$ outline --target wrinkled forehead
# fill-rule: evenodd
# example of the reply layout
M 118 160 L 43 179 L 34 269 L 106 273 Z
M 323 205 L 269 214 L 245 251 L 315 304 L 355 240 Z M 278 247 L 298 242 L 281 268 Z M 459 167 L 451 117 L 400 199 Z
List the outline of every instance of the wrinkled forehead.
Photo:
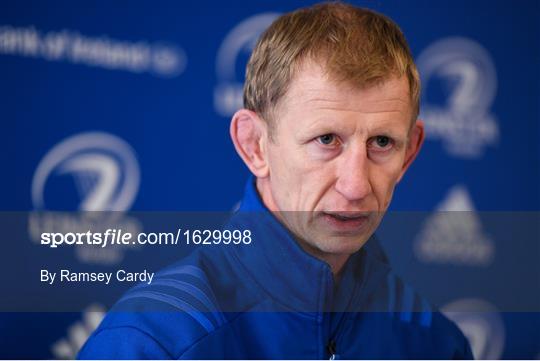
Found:
M 324 66 L 319 63 L 311 61 L 302 64 L 296 71 L 285 94 L 275 108 L 278 115 L 296 108 L 322 108 L 326 107 L 345 108 L 352 110 L 375 112 L 394 110 L 412 115 L 413 104 L 410 95 L 410 90 L 408 80 L 405 76 L 398 77 L 392 74 L 371 83 L 360 84 L 336 79 Z

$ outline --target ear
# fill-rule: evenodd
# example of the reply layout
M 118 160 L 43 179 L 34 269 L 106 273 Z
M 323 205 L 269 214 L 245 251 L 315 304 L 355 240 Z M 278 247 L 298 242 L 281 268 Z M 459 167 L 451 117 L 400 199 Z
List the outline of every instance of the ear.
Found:
M 234 144 L 236 151 L 250 170 L 256 177 L 261 178 L 267 177 L 269 172 L 266 154 L 267 130 L 267 125 L 255 112 L 245 109 L 240 109 L 233 115 L 230 126 L 230 135 Z
M 406 171 L 412 163 L 416 157 L 420 150 L 424 141 L 425 136 L 424 129 L 424 124 L 422 120 L 418 119 L 412 127 L 411 132 L 408 143 L 406 152 L 405 159 L 401 172 L 398 179 L 398 183 L 401 180 Z

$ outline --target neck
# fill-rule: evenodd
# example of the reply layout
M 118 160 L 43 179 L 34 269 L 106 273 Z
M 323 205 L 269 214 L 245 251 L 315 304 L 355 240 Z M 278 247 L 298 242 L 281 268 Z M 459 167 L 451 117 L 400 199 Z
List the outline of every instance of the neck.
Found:
M 326 263 L 330 266 L 335 282 L 339 282 L 341 276 L 341 272 L 350 255 L 348 254 L 339 254 L 327 253 L 315 247 L 305 240 L 295 236 L 295 239 L 305 252 Z M 256 188 L 263 203 L 274 215 L 284 227 L 290 230 L 293 235 L 294 233 L 286 225 L 286 223 L 282 217 L 280 210 L 274 201 L 267 181 L 258 177 L 256 180 Z
M 295 237 L 296 241 L 302 248 L 305 252 L 326 263 L 330 266 L 335 281 L 339 283 L 344 266 L 348 259 L 350 255 L 348 254 L 338 254 L 328 253 L 324 252 L 319 249 L 314 247 L 304 240 Z

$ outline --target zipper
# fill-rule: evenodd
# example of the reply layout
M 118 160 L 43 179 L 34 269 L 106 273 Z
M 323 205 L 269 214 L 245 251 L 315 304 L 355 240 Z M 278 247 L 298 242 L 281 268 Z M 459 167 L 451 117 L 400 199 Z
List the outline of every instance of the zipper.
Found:
M 348 305 L 345 309 L 338 311 L 342 313 L 341 318 L 336 326 L 335 333 L 332 337 L 328 337 L 327 348 L 326 347 L 330 360 L 341 359 L 339 352 L 338 354 L 337 346 L 344 333 L 345 327 L 346 322 L 351 318 L 352 311 L 348 311 L 349 307 Z M 359 288 L 355 287 L 351 296 L 351 302 L 354 302 L 353 298 Z M 328 336 L 330 336 L 329 332 L 332 330 L 329 330 Z M 330 324 L 328 326 L 330 329 Z M 327 318 L 330 320 L 330 317 Z
M 333 306 L 334 299 L 336 295 L 335 291 L 333 275 L 330 271 L 326 276 L 326 301 L 322 315 L 323 339 L 325 343 L 325 350 L 329 360 L 336 360 L 341 358 L 337 351 L 337 344 L 343 333 L 343 326 L 348 317 L 348 313 L 346 310 L 342 310 L 341 318 L 336 326 L 334 335 L 331 335 L 332 330 L 331 329 L 332 324 Z
M 336 342 L 334 339 L 330 339 L 329 343 L 327 345 L 327 351 L 329 355 L 330 355 L 329 360 L 335 360 L 336 358 Z
M 325 280 L 323 281 L 325 285 L 325 302 L 323 307 L 321 325 L 323 328 L 323 341 L 325 345 L 324 349 L 325 353 L 329 360 L 334 360 L 341 359 L 337 351 L 337 343 L 343 332 L 343 325 L 347 316 L 346 310 L 340 311 L 343 313 L 339 322 L 336 326 L 334 335 L 331 335 L 332 327 L 333 304 L 336 293 L 333 275 L 330 269 L 327 269 L 324 275 Z
M 334 352 L 331 352 L 330 344 L 331 338 L 331 313 L 334 295 L 334 284 L 333 275 L 328 265 L 325 265 L 323 276 L 324 298 L 324 302 L 321 310 L 321 314 L 322 340 L 323 343 L 322 358 L 329 357 L 333 360 L 335 356 Z
M 336 333 L 333 338 L 331 338 L 328 342 L 327 347 L 327 351 L 330 356 L 329 355 L 329 360 L 336 360 L 341 358 L 338 353 L 337 346 L 338 343 L 340 339 L 344 332 L 344 324 L 349 316 L 348 317 L 348 312 L 344 311 L 343 310 L 343 315 L 336 328 Z
M 355 308 L 350 308 L 351 302 L 355 303 L 355 296 L 365 288 L 366 282 L 365 276 L 367 264 L 365 255 L 362 259 L 363 268 L 361 271 L 363 276 L 359 283 L 355 283 L 350 295 L 350 299 L 348 305 L 342 310 L 337 310 L 342 313 L 341 318 L 336 326 L 334 335 L 330 338 L 330 323 L 328 326 L 328 334 L 326 350 L 330 360 L 342 359 L 339 352 L 338 354 L 338 346 L 345 332 L 346 326 L 345 328 L 346 323 L 358 313 Z M 340 353 L 343 353 L 342 349 Z

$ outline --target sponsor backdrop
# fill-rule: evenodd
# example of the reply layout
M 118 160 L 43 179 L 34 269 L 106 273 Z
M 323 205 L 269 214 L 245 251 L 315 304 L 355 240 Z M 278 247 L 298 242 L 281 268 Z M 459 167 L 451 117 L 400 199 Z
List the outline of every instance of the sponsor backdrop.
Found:
M 306 1 L 149 2 L 97 1 L 89 3 L 25 1 L 3 1 L 0 17 L 0 117 L 3 125 L 1 149 L 0 208 L 5 211 L 62 210 L 226 211 L 232 209 L 240 198 L 248 172 L 235 153 L 228 135 L 229 117 L 240 107 L 244 68 L 258 35 L 281 13 L 311 3 Z M 381 241 L 396 269 L 449 314 L 469 338 L 477 358 L 540 358 L 540 321 L 538 312 L 540 238 L 537 231 L 518 236 L 492 230 L 483 219 L 486 212 L 503 211 L 510 217 L 518 211 L 538 211 L 540 206 L 539 86 L 540 80 L 540 2 L 524 0 L 512 5 L 505 1 L 433 1 L 355 1 L 391 16 L 405 30 L 423 80 L 422 117 L 426 123 L 427 139 L 421 155 L 397 189 L 392 206 L 393 211 L 432 211 L 413 232 L 404 232 L 400 238 L 381 235 Z M 0 358 L 72 358 L 103 315 L 104 306 L 96 301 L 79 313 L 0 313 Z M 121 263 L 122 257 L 108 255 L 74 256 L 77 262 Z M 440 216 L 449 210 L 462 215 L 449 221 Z M 527 300 L 523 308 L 504 302 L 510 299 Z M 482 312 L 452 313 L 452 311 L 482 308 Z

